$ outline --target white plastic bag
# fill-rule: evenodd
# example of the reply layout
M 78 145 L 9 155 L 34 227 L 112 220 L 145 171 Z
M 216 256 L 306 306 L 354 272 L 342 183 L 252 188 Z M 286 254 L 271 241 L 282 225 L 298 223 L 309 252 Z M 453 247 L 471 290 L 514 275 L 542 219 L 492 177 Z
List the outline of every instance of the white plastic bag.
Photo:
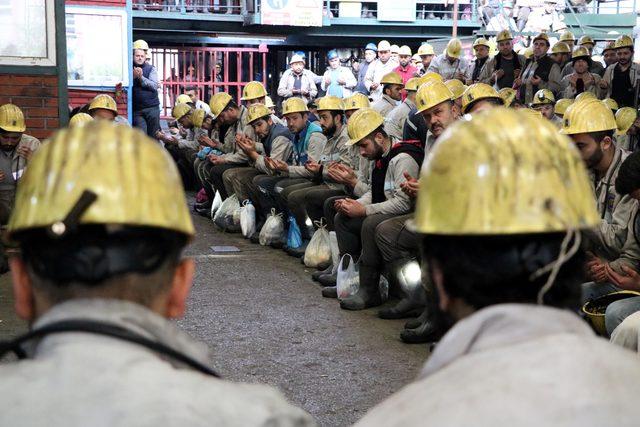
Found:
M 266 246 L 280 241 L 283 239 L 285 231 L 284 230 L 284 222 L 281 213 L 276 213 L 276 209 L 272 209 L 270 214 L 264 224 L 259 235 L 259 241 L 261 245 Z
M 240 221 L 241 229 L 242 233 L 245 238 L 250 238 L 254 234 L 256 230 L 256 226 L 255 209 L 250 200 L 245 200 L 241 209 L 240 214 Z
M 220 207 L 222 203 L 222 200 L 219 192 L 217 191 L 216 191 L 213 202 L 212 201 L 211 212 L 211 219 L 213 220 L 216 213 Z
M 318 268 L 322 269 L 325 268 L 331 264 L 331 249 L 329 233 L 327 230 L 323 220 L 316 222 L 318 229 L 313 235 L 305 251 L 304 260 L 305 266 L 312 268 Z
M 357 293 L 359 289 L 359 266 L 348 253 L 341 257 L 337 271 L 337 283 L 336 281 L 338 299 L 343 300 Z
M 240 225 L 238 212 L 240 207 L 237 196 L 234 194 L 223 201 L 220 207 L 216 213 L 213 220 L 217 226 L 226 231 L 238 231 Z

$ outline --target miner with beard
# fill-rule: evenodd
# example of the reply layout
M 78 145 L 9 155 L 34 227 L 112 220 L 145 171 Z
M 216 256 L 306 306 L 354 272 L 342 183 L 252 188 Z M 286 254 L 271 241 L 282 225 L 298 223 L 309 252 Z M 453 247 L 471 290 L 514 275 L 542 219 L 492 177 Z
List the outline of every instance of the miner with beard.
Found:
M 638 65 L 633 63 L 634 47 L 634 43 L 632 38 L 626 35 L 623 35 L 617 38 L 614 46 L 617 58 L 617 63 L 608 66 L 601 81 L 599 83 L 600 88 L 607 91 L 606 97 L 614 99 L 618 103 L 619 107 L 637 107 L 636 90 L 637 80 L 640 76 L 638 73 Z

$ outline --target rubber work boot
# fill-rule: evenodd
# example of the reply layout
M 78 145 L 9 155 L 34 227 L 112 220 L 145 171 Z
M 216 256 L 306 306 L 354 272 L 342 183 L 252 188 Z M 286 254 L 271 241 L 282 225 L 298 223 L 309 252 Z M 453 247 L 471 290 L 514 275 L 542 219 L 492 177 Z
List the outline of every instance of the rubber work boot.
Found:
M 402 341 L 406 343 L 426 343 L 438 341 L 442 336 L 444 332 L 444 328 L 437 309 L 434 303 L 430 300 L 424 312 L 427 313 L 425 321 L 416 328 L 403 330 L 400 336 Z
M 319 280 L 320 276 L 327 274 L 329 274 L 330 275 L 333 271 L 333 266 L 329 266 L 329 267 L 323 270 L 318 270 L 312 273 L 312 280 L 317 281 Z
M 413 329 L 417 328 L 427 320 L 428 316 L 428 308 L 424 306 L 422 313 L 416 318 L 412 320 L 406 322 L 404 326 L 405 329 Z
M 396 305 L 382 309 L 378 312 L 378 317 L 382 319 L 399 319 L 417 317 L 422 313 L 424 305 L 414 301 L 408 297 L 404 297 Z
M 306 249 L 309 243 L 309 241 L 308 240 L 304 240 L 301 246 L 297 248 L 287 248 L 286 251 L 289 255 L 298 258 L 300 258 L 304 256 Z
M 329 287 L 324 287 L 322 290 L 322 296 L 326 298 L 337 298 L 337 287 L 335 286 L 327 286 Z
M 367 308 L 379 306 L 383 303 L 379 290 L 380 278 L 380 272 L 376 267 L 360 265 L 359 276 L 360 282 L 358 290 L 355 294 L 345 299 L 340 302 L 341 308 L 347 310 L 362 310 Z

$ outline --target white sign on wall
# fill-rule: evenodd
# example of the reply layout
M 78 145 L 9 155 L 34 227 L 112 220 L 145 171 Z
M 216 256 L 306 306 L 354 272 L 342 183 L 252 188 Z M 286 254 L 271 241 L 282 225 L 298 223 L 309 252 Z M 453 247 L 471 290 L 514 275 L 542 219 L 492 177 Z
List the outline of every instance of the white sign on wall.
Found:
M 416 0 L 383 0 L 378 2 L 378 20 L 381 21 L 412 22 L 416 20 Z
M 0 2 L 0 65 L 23 65 L 56 66 L 55 36 L 55 23 L 54 0 L 5 0 Z
M 318 27 L 322 25 L 323 0 L 262 0 L 261 5 L 261 24 L 266 25 L 299 26 L 309 27 L 313 26 Z

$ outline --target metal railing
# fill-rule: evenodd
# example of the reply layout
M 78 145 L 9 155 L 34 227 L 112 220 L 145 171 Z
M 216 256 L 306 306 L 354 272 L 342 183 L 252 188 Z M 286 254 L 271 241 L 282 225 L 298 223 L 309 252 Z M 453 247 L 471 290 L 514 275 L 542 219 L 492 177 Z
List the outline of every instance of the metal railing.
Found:
M 156 12 L 174 12 L 184 14 L 191 13 L 214 14 L 225 14 L 240 15 L 244 13 L 243 0 L 132 0 L 132 6 L 133 10 Z

